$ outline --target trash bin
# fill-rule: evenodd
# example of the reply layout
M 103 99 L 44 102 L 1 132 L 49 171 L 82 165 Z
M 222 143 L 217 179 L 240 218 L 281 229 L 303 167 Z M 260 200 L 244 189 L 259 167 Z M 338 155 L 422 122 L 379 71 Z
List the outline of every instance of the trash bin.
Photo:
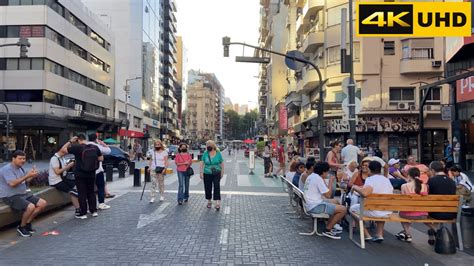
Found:
M 464 247 L 465 249 L 474 248 L 474 207 L 471 207 L 467 208 L 462 208 L 461 219 L 460 221 L 461 233 L 463 240 Z M 458 246 L 457 234 L 456 229 L 456 225 L 454 224 L 452 225 L 456 244 Z

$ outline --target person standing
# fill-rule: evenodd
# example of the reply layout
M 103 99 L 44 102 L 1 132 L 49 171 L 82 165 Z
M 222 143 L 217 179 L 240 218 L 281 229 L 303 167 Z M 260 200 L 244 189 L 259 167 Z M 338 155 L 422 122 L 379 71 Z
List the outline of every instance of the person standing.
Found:
M 264 177 L 272 177 L 273 175 L 273 164 L 271 160 L 272 150 L 270 144 L 270 142 L 267 142 L 264 148 L 263 154 L 265 173 L 264 172 Z
M 12 159 L 11 163 L 7 164 L 0 169 L 0 199 L 2 199 L 4 203 L 14 210 L 21 212 L 21 221 L 17 229 L 20 236 L 25 237 L 29 237 L 36 231 L 33 229 L 31 224 L 33 220 L 38 214 L 42 212 L 47 205 L 46 201 L 33 195 L 32 193 L 27 191 L 26 181 L 28 181 L 35 177 L 38 173 L 35 166 L 27 173 L 22 168 L 26 161 L 26 154 L 22 151 L 16 150 L 12 155 Z
M 326 161 L 330 166 L 329 177 L 332 176 L 337 177 L 338 170 L 342 168 L 344 166 L 341 162 L 341 157 L 340 152 L 342 148 L 342 143 L 338 141 L 334 141 L 330 146 L 332 147 L 331 151 L 329 151 L 326 157 Z M 331 190 L 333 194 L 332 197 L 334 197 L 334 194 L 336 190 L 336 183 L 338 182 L 334 182 L 332 187 Z M 326 181 L 329 182 L 329 180 Z
M 79 196 L 80 214 L 75 218 L 82 219 L 87 219 L 87 208 L 94 218 L 98 216 L 97 209 L 97 201 L 94 190 L 96 171 L 99 167 L 99 161 L 103 161 L 103 157 L 101 151 L 96 146 L 88 144 L 85 135 L 81 134 L 74 137 L 61 148 L 69 153 L 74 155 L 76 160 L 74 170 L 76 186 Z
M 67 153 L 62 149 L 61 149 L 51 157 L 50 162 L 49 169 L 49 173 L 48 177 L 49 185 L 55 188 L 59 191 L 69 194 L 73 205 L 75 208 L 75 216 L 80 216 L 80 210 L 78 198 L 78 193 L 76 189 L 74 180 L 70 180 L 66 177 L 69 170 L 73 168 L 75 163 L 72 161 L 66 164 L 64 156 Z
M 168 165 L 168 154 L 165 149 L 160 139 L 154 142 L 154 149 L 151 154 L 148 171 L 150 171 L 151 175 L 152 182 L 150 190 L 150 203 L 154 203 L 155 201 L 156 187 L 158 186 L 159 191 L 160 195 L 160 201 L 164 201 L 164 176 L 166 172 Z
M 99 161 L 99 167 L 96 171 L 96 184 L 98 192 L 97 194 L 98 196 L 98 203 L 99 201 L 98 209 L 101 210 L 105 210 L 110 208 L 110 206 L 105 204 L 105 187 L 106 185 L 104 171 L 102 161 Z M 111 153 L 111 149 L 102 141 L 97 139 L 97 135 L 98 134 L 94 133 L 88 136 L 89 140 L 88 144 L 94 145 L 95 146 L 100 150 L 103 155 L 107 155 Z
M 178 204 L 181 205 L 185 202 L 188 202 L 189 196 L 189 181 L 190 177 L 187 170 L 192 164 L 192 158 L 188 151 L 188 146 L 184 143 L 180 144 L 178 149 L 178 153 L 175 158 L 175 162 L 177 166 L 178 182 L 178 194 L 177 196 Z
M 286 163 L 284 147 L 284 143 L 282 142 L 280 142 L 280 144 L 278 148 L 278 156 L 279 168 L 277 172 L 276 171 L 276 175 L 280 175 L 278 174 L 284 175 L 286 171 Z
M 445 140 L 444 156 L 444 160 L 446 168 L 446 169 L 450 170 L 449 169 L 454 166 L 454 162 L 453 151 L 452 145 L 450 144 L 449 140 Z
M 353 141 L 352 139 L 348 139 L 346 142 L 346 146 L 341 150 L 341 157 L 344 164 L 347 165 L 352 161 L 358 162 L 358 156 L 363 154 L 362 153 L 362 152 L 357 146 L 353 145 Z
M 220 210 L 221 197 L 220 192 L 220 181 L 224 173 L 224 163 L 221 153 L 217 149 L 217 145 L 211 140 L 206 141 L 206 151 L 203 155 L 200 167 L 200 176 L 203 180 L 205 189 L 205 197 L 208 202 L 207 204 L 207 208 L 212 208 L 212 203 L 211 199 L 215 200 L 215 209 Z
M 133 147 L 133 151 L 135 155 L 135 159 L 138 161 L 143 158 L 143 149 L 141 145 L 138 141 L 139 140 L 135 140 L 134 146 Z

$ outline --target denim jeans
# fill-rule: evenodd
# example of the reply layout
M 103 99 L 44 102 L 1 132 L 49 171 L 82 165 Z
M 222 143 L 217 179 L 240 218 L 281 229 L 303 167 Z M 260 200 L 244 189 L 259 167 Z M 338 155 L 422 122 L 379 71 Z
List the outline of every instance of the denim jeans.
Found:
M 101 173 L 96 174 L 96 184 L 98 192 L 98 200 L 99 204 L 105 202 L 105 185 L 104 172 L 99 172 Z
M 186 172 L 182 172 L 178 171 L 178 193 L 177 197 L 178 201 L 188 200 L 189 198 L 189 176 L 187 176 Z

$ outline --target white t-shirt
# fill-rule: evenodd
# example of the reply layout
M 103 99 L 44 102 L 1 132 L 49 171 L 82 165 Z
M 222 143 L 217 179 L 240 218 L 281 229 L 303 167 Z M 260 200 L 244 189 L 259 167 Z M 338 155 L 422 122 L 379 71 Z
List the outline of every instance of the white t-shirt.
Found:
M 346 164 L 347 164 L 352 161 L 354 161 L 358 162 L 358 154 L 360 153 L 360 149 L 358 147 L 351 144 L 347 144 L 341 151 L 341 155 L 343 159 L 343 163 Z
M 291 183 L 296 172 L 287 172 L 285 176 L 287 180 L 289 180 Z
M 55 185 L 61 182 L 62 180 L 61 176 L 56 174 L 54 170 L 54 168 L 64 168 L 66 165 L 66 163 L 64 159 L 64 155 L 63 157 L 60 157 L 57 153 L 50 159 L 49 172 L 48 178 L 49 182 L 49 185 Z M 63 177 L 66 173 L 67 172 L 63 172 Z M 61 162 L 61 166 L 60 164 L 59 162 Z
M 393 187 L 390 182 L 389 179 L 382 175 L 374 175 L 368 177 L 365 182 L 364 187 L 368 186 L 372 187 L 372 193 L 375 194 L 393 194 Z M 372 212 L 376 217 L 380 217 L 389 215 L 393 212 L 389 211 L 372 211 Z
M 462 185 L 466 187 L 469 191 L 473 192 L 474 187 L 472 183 L 470 182 L 469 177 L 465 174 L 461 172 L 459 176 L 455 177 L 454 179 L 456 183 L 456 185 Z
M 312 209 L 318 205 L 323 202 L 323 194 L 328 192 L 329 190 L 322 178 L 317 174 L 313 173 L 308 176 L 304 185 L 303 191 L 305 196 L 306 202 L 305 207 L 308 211 Z
M 159 152 L 157 151 L 153 151 L 151 155 L 151 169 L 153 169 L 153 170 L 157 167 L 165 167 L 165 157 L 169 156 L 167 152 L 163 150 L 164 151 Z

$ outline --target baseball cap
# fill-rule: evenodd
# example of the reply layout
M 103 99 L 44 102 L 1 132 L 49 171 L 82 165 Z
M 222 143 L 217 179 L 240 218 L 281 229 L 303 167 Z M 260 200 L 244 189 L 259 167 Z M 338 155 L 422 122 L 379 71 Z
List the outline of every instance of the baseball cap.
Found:
M 392 166 L 400 162 L 400 160 L 399 159 L 395 159 L 393 158 L 388 161 L 389 166 Z

